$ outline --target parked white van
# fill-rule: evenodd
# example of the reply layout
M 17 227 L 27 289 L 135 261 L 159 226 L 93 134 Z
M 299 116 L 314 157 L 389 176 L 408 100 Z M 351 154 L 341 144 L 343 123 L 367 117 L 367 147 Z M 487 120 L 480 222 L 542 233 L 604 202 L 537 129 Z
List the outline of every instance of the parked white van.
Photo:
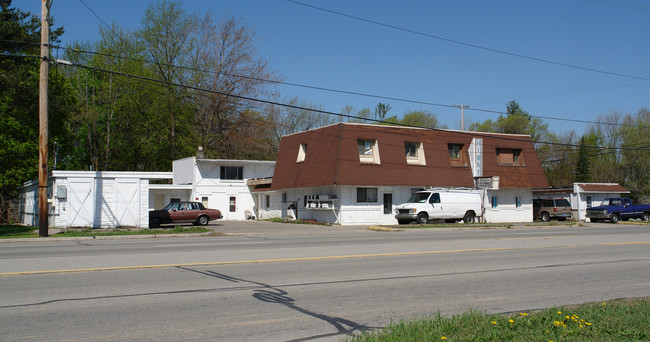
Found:
M 454 222 L 462 219 L 466 223 L 472 223 L 476 221 L 476 217 L 482 215 L 482 206 L 481 195 L 475 192 L 458 190 L 427 190 L 414 193 L 406 203 L 397 206 L 395 212 L 395 217 L 399 224 L 407 224 L 413 221 L 421 224 L 425 224 L 430 220 L 444 220 L 447 222 Z

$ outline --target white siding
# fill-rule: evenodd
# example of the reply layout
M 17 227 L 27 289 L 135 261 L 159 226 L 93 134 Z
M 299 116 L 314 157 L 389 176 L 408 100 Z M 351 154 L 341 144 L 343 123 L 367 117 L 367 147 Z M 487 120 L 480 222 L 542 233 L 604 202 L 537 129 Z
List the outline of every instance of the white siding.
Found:
M 484 199 L 485 221 L 489 223 L 522 222 L 533 222 L 532 193 L 532 189 L 500 189 L 498 190 L 487 190 Z M 491 196 L 497 196 L 498 200 L 498 207 L 492 208 Z M 516 197 L 521 196 L 522 207 L 516 208 Z

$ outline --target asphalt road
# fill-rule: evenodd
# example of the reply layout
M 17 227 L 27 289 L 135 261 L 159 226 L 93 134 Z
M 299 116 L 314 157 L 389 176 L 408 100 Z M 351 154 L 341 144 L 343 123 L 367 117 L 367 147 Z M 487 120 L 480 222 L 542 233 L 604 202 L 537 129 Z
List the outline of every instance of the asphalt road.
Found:
M 612 299 L 650 296 L 650 225 L 590 224 L 583 227 L 564 227 L 509 229 L 435 229 L 388 232 L 369 231 L 362 227 L 327 227 L 273 224 L 257 222 L 224 223 L 213 227 L 218 231 L 234 235 L 193 238 L 109 239 L 7 243 L 0 243 L 0 335 L 5 341 L 94 341 L 117 340 L 158 341 L 334 341 L 362 330 L 385 326 L 392 321 L 424 316 L 438 311 L 448 314 L 474 309 L 492 312 L 509 312 Z

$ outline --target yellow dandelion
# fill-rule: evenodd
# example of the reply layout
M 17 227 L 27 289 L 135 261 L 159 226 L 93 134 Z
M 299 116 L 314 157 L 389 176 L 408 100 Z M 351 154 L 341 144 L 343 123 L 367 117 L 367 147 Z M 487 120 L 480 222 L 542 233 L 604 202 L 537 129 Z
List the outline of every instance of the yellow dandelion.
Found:
M 591 326 L 592 324 L 593 323 L 586 322 L 584 323 L 588 326 Z
M 446 340 L 447 339 L 444 335 L 443 337 L 442 335 L 441 340 Z
M 512 319 L 509 320 L 510 323 L 514 323 L 514 320 Z
M 528 316 L 528 313 L 520 313 L 521 316 Z
M 557 311 L 557 314 L 560 315 L 562 314 L 562 311 Z
M 491 324 L 495 325 L 498 323 L 495 321 L 491 321 Z
M 603 306 L 607 305 L 607 304 L 603 302 L 602 305 Z

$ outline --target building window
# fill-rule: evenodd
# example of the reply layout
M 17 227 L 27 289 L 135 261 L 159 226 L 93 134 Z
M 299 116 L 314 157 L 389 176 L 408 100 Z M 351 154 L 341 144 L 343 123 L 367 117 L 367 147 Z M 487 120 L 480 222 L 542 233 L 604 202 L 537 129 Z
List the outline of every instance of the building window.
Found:
M 448 143 L 448 148 L 451 166 L 467 166 L 466 158 L 464 151 L 464 145 L 455 143 Z
M 405 142 L 404 144 L 407 164 L 412 165 L 426 165 L 424 156 L 423 145 L 421 142 Z
M 229 211 L 232 212 L 236 212 L 236 197 L 232 196 L 230 197 L 229 198 Z
M 266 209 L 269 209 L 270 207 L 270 195 L 266 195 Z
M 589 195 L 590 196 L 586 196 L 586 202 L 587 208 L 589 208 L 593 206 L 593 196 Z
M 521 208 L 522 206 L 522 196 L 516 196 L 515 199 L 516 204 L 516 208 Z
M 362 163 L 379 164 L 380 162 L 378 148 L 376 140 L 372 140 L 358 139 L 358 150 L 360 162 Z
M 498 196 L 492 196 L 491 199 L 491 204 L 492 208 L 497 208 L 498 206 Z
M 220 178 L 223 180 L 243 180 L 243 167 L 239 166 L 240 167 L 232 166 L 221 166 L 220 171 Z
M 404 144 L 405 148 L 405 152 L 407 157 L 417 157 L 418 148 L 418 144 L 417 143 L 409 142 L 405 142 Z
M 296 163 L 303 162 L 304 162 L 306 155 L 307 148 L 308 144 L 305 143 L 300 145 L 298 155 L 296 162 Z
M 507 166 L 511 165 L 516 166 L 524 165 L 524 160 L 523 155 L 521 149 L 513 149 L 497 148 L 496 151 L 497 157 L 497 161 L 498 165 Z
M 376 203 L 377 201 L 377 188 L 357 188 L 357 201 L 358 203 L 371 202 Z
M 448 144 L 449 153 L 450 159 L 460 159 L 461 157 L 461 153 L 463 145 L 461 144 Z
M 373 153 L 373 149 L 374 141 L 370 140 L 358 140 L 358 145 L 359 155 L 372 155 Z

